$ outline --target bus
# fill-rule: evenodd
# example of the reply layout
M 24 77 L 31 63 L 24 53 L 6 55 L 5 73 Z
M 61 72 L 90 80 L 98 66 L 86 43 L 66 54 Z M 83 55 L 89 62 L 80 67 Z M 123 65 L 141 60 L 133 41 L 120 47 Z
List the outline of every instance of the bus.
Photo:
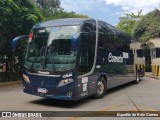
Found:
M 65 19 L 60 19 L 47 21 L 36 24 L 31 30 L 29 36 L 27 48 L 23 70 L 23 91 L 26 93 L 42 97 L 65 100 L 71 100 L 75 101 L 91 96 L 95 98 L 102 98 L 106 93 L 106 91 L 117 86 L 133 81 L 138 84 L 141 76 L 145 76 L 140 67 L 134 65 L 134 52 L 129 48 L 133 40 L 129 35 L 105 22 L 89 18 L 67 18 Z

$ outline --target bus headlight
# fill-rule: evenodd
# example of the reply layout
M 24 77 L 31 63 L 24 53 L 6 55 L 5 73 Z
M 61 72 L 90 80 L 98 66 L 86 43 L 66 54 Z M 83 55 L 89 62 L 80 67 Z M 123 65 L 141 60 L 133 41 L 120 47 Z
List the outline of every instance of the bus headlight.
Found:
M 74 81 L 73 80 L 72 78 L 68 78 L 68 79 L 63 80 L 62 79 L 58 85 L 58 87 L 60 87 L 68 84 Z
M 24 74 L 23 75 L 23 79 L 28 83 L 30 83 L 30 80 L 28 76 Z

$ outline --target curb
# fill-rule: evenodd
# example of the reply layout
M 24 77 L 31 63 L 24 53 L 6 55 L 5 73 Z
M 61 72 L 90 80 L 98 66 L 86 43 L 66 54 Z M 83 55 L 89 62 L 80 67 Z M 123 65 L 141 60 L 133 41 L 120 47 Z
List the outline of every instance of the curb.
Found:
M 21 80 L 17 81 L 14 81 L 2 82 L 1 81 L 0 86 L 8 85 L 17 84 L 21 83 Z
M 152 78 L 159 80 L 160 80 L 160 78 L 156 77 L 157 76 L 145 75 L 146 76 Z

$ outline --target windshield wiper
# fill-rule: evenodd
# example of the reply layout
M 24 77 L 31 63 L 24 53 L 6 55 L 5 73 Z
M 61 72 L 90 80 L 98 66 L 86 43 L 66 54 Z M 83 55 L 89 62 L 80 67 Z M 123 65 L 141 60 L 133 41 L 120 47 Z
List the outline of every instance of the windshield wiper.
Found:
M 35 63 L 39 57 L 36 57 L 31 65 L 29 69 L 31 73 L 32 72 L 35 72 L 35 69 L 33 67 Z
M 53 71 L 56 71 L 56 67 L 54 63 L 54 59 L 52 54 L 52 65 Z
M 51 57 L 52 70 L 53 69 L 53 71 L 56 71 L 55 63 L 54 63 L 54 56 L 58 53 L 55 52 L 55 55 L 53 51 L 57 51 L 55 50 L 56 42 L 55 41 L 58 40 L 58 37 L 55 38 L 52 40 L 52 43 L 50 44 L 51 46 L 49 47 L 49 49 L 47 50 L 48 52 L 46 53 L 47 55 L 46 56 L 49 62 L 50 61 L 49 59 Z M 54 41 L 54 42 L 53 42 Z M 50 62 L 49 63 L 50 63 Z
M 35 71 L 34 67 L 33 67 L 38 58 L 41 58 L 42 59 L 42 57 L 45 53 L 44 54 L 45 50 L 45 42 L 43 42 L 42 46 L 39 52 L 40 52 L 40 56 L 37 56 L 34 60 L 29 69 L 31 72 L 35 72 Z M 43 64 L 41 63 L 41 65 L 45 65 Z M 45 66 L 41 67 L 44 68 L 44 67 Z M 43 62 L 44 61 L 42 61 L 42 62 Z

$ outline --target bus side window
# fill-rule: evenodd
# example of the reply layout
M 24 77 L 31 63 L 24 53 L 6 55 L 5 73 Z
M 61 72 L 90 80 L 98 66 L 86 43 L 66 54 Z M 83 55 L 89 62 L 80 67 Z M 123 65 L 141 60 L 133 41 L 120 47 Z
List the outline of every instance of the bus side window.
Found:
M 130 38 L 126 38 L 126 36 L 122 34 L 117 34 L 116 39 L 119 44 L 117 44 L 117 48 L 116 49 L 117 51 L 121 51 L 131 53 L 133 52 L 131 51 L 129 46 L 130 42 L 128 39 Z
M 88 39 L 87 41 L 88 35 L 82 35 L 81 38 L 80 47 L 80 51 L 79 66 L 79 72 L 88 72 L 88 55 L 89 57 L 88 52 Z
M 84 24 L 83 28 L 83 32 L 87 32 L 91 33 L 96 31 L 96 25 L 95 21 L 88 21 Z
M 116 42 L 114 38 L 113 40 L 114 35 L 112 31 L 110 30 L 106 24 L 107 23 L 101 22 L 100 21 L 99 30 L 99 42 L 98 40 L 99 43 L 98 44 L 100 49 L 111 50 L 115 50 L 115 42 Z
M 90 72 L 92 68 L 94 59 L 95 49 L 95 43 L 96 37 L 95 32 L 96 34 L 95 30 L 96 32 L 96 25 L 95 21 L 88 21 L 84 24 L 83 28 L 83 32 L 85 32 L 85 33 L 81 35 L 80 44 L 80 51 L 79 66 L 79 74 L 84 74 Z

